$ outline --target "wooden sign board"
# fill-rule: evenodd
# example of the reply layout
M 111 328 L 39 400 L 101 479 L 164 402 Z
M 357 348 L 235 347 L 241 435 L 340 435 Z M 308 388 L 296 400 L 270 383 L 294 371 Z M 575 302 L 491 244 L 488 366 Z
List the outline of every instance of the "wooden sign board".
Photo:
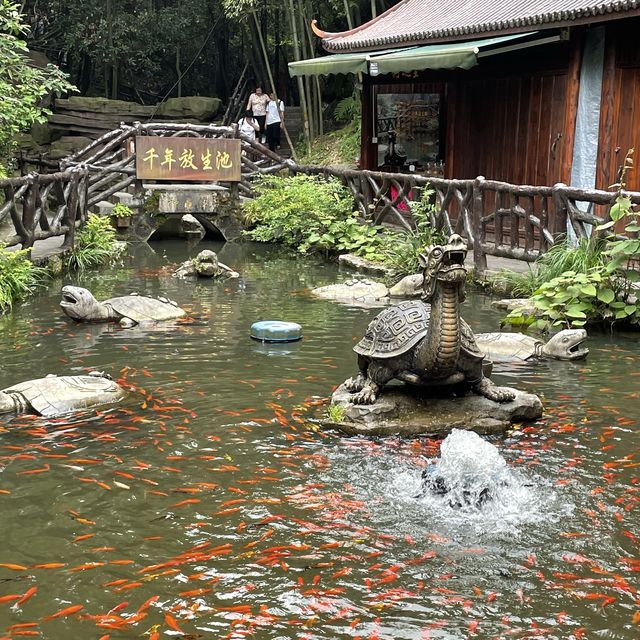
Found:
M 147 136 L 136 136 L 136 178 L 142 180 L 201 181 L 213 181 L 238 182 L 241 178 L 241 142 L 237 139 Z

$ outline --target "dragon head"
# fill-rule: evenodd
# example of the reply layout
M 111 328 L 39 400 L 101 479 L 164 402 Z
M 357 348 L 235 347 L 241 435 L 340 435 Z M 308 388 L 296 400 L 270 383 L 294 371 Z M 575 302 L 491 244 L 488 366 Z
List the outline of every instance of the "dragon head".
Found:
M 456 234 L 452 234 L 446 245 L 437 245 L 429 247 L 424 254 L 420 254 L 420 263 L 423 269 L 423 290 L 422 299 L 427 302 L 433 298 L 438 283 L 443 284 L 457 284 L 462 295 L 467 271 L 464 263 L 467 252 L 467 246 L 465 240 Z

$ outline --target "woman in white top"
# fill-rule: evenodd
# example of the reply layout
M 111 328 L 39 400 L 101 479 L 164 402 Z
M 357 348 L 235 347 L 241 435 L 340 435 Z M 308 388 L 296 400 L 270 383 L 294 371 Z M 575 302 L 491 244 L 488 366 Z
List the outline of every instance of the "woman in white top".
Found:
M 271 151 L 276 151 L 280 146 L 280 140 L 281 126 L 284 116 L 284 105 L 282 100 L 277 100 L 274 92 L 269 94 L 270 101 L 267 105 L 266 114 L 266 141 Z
M 239 120 L 238 125 L 238 129 L 241 134 L 243 134 L 252 140 L 256 140 L 256 133 L 259 129 L 259 126 L 252 114 L 251 111 L 247 110 L 244 117 Z

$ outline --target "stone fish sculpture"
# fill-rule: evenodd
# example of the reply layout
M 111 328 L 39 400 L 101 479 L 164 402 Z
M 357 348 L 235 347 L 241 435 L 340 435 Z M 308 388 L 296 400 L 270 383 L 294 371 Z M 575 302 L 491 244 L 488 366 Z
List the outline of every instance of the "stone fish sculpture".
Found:
M 44 378 L 31 380 L 0 390 L 0 414 L 13 413 L 18 414 L 31 413 L 47 417 L 53 417 L 64 414 L 87 409 L 98 405 L 119 402 L 127 393 L 105 373 L 92 372 L 88 375 L 70 376 L 62 376 L 50 375 Z
M 238 278 L 239 274 L 226 265 L 218 261 L 217 254 L 210 250 L 203 250 L 193 259 L 183 262 L 177 270 L 172 275 L 180 278 L 195 276 L 214 278 Z
M 343 383 L 353 395 L 350 401 L 354 404 L 373 404 L 384 386 L 394 378 L 416 385 L 450 387 L 463 384 L 491 401 L 506 402 L 516 397 L 512 390 L 495 386 L 483 373 L 484 354 L 478 349 L 471 329 L 460 316 L 460 306 L 464 298 L 466 244 L 460 236 L 453 234 L 446 245 L 430 247 L 427 253 L 420 257 L 424 272 L 422 301 L 408 301 L 385 309 L 370 323 L 363 338 L 353 349 L 358 355 L 359 374 Z
M 475 334 L 476 341 L 479 348 L 491 361 L 525 361 L 538 358 L 547 358 L 571 361 L 586 358 L 589 352 L 589 348 L 581 346 L 588 336 L 584 329 L 567 329 L 559 332 L 550 338 L 546 343 L 538 338 L 519 333 L 505 333 L 499 332 L 491 333 Z
M 133 294 L 126 296 L 112 298 L 99 302 L 87 289 L 71 286 L 63 286 L 62 291 L 62 298 L 60 305 L 64 312 L 72 319 L 79 322 L 119 322 L 122 327 L 131 327 L 141 323 L 156 322 L 175 319 L 185 316 L 186 312 L 173 301 L 163 298 L 154 298 Z

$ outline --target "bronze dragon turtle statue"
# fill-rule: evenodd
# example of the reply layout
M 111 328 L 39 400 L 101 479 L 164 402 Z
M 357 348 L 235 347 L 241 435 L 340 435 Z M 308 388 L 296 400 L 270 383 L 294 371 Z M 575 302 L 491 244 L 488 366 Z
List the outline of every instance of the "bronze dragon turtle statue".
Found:
M 387 308 L 375 317 L 369 325 L 364 336 L 353 349 L 358 355 L 359 375 L 345 381 L 344 386 L 353 394 L 351 401 L 355 404 L 373 404 L 384 386 L 393 379 L 428 387 L 466 387 L 478 394 L 496 402 L 508 402 L 516 396 L 511 389 L 499 387 L 484 376 L 482 367 L 484 355 L 478 348 L 472 330 L 460 315 L 460 306 L 463 301 L 466 276 L 465 259 L 467 251 L 464 239 L 453 233 L 445 246 L 432 246 L 420 257 L 424 273 L 423 293 L 420 301 L 409 301 Z

